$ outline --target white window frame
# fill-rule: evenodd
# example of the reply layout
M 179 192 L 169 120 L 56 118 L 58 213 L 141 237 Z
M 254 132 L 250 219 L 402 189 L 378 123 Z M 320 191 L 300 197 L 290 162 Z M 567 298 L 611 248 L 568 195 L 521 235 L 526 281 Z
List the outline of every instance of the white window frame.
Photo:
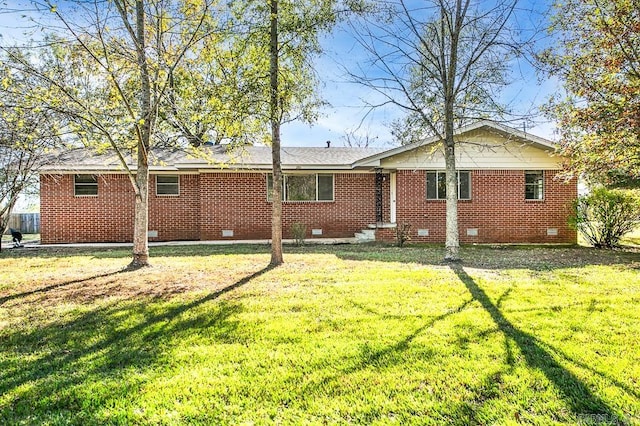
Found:
M 546 188 L 545 187 L 545 175 L 544 170 L 525 170 L 524 175 L 524 199 L 528 201 L 544 201 Z M 527 187 L 539 187 L 539 198 L 527 198 Z M 541 176 L 541 184 L 537 182 L 535 183 L 527 183 L 527 174 L 535 174 Z
M 97 197 L 99 192 L 98 181 L 98 176 L 93 174 L 74 174 L 74 197 Z M 95 194 L 78 194 L 78 187 L 95 187 Z M 79 176 L 89 176 L 93 178 L 96 182 L 78 182 L 77 180 Z
M 165 197 L 176 197 L 180 195 L 180 175 L 168 175 L 170 174 L 165 175 L 159 174 L 161 175 L 155 175 L 156 196 Z M 167 187 L 171 187 L 176 186 L 176 193 L 159 193 L 158 189 L 160 186 Z M 163 178 L 171 177 L 169 178 L 176 178 L 176 183 L 159 183 L 157 179 L 162 177 Z
M 318 202 L 335 202 L 335 174 L 329 173 L 308 173 L 306 174 L 302 173 L 300 174 L 283 174 L 283 185 L 282 192 L 283 202 L 299 203 Z M 311 200 L 288 200 L 287 187 L 286 181 L 289 176 L 315 176 L 315 199 Z M 332 188 L 331 199 L 327 200 L 319 200 L 319 177 L 325 177 L 330 176 L 332 180 Z M 271 202 L 272 198 L 270 189 L 270 182 L 273 182 L 273 174 L 267 174 L 266 177 L 267 197 L 267 201 Z
M 441 197 L 438 189 L 438 185 L 439 175 L 443 175 L 446 180 L 446 171 L 431 170 L 427 170 L 425 174 L 426 192 L 425 196 L 427 200 L 446 200 L 446 197 Z M 472 175 L 471 171 L 465 170 L 456 170 L 457 182 L 457 191 L 458 199 L 463 201 L 472 199 Z M 468 198 L 460 198 L 460 174 L 465 172 L 468 176 L 469 188 L 468 194 L 469 194 Z M 431 173 L 435 174 L 436 183 L 435 188 L 436 192 L 435 197 L 429 197 L 428 186 L 428 175 Z

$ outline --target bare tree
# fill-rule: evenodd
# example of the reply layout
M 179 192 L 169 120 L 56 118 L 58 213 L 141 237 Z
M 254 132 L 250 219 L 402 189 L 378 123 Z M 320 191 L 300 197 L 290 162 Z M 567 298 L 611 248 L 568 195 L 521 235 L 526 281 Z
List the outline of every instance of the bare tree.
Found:
M 359 132 L 358 128 L 354 129 L 350 129 L 346 130 L 344 135 L 342 136 L 345 146 L 352 147 L 356 147 L 365 148 L 369 147 L 376 142 L 379 136 L 373 136 L 370 131 Z
M 499 88 L 507 84 L 507 74 L 513 59 L 520 51 L 520 42 L 516 42 L 512 26 L 517 0 L 486 2 L 478 0 L 427 0 L 421 1 L 391 0 L 377 2 L 378 12 L 374 17 L 353 23 L 354 34 L 360 44 L 370 55 L 371 61 L 349 72 L 352 78 L 382 96 L 383 101 L 369 106 L 374 107 L 394 105 L 406 113 L 405 119 L 396 124 L 394 134 L 409 142 L 419 142 L 430 136 L 437 136 L 443 143 L 446 172 L 446 260 L 459 261 L 459 236 L 457 218 L 457 174 L 455 160 L 456 141 L 454 135 L 456 129 L 475 120 L 486 118 L 499 118 L 505 111 L 498 98 Z

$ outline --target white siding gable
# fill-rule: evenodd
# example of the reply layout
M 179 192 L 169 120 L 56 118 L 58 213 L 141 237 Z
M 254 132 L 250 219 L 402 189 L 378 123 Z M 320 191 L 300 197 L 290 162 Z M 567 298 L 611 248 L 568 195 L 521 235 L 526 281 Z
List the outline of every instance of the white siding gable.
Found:
M 531 170 L 554 169 L 561 169 L 562 157 L 557 154 L 550 148 L 515 137 L 509 138 L 500 134 L 482 129 L 459 136 L 456 146 L 456 167 L 460 170 L 484 169 L 515 170 L 527 169 Z M 387 169 L 429 169 L 436 170 L 445 168 L 444 155 L 442 143 L 434 143 L 397 154 L 380 160 L 380 166 Z

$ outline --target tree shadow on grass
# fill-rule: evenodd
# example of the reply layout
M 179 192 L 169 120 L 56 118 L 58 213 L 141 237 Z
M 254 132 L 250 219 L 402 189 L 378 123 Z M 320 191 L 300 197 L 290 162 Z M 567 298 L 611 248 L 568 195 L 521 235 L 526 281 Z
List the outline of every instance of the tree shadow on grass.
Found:
M 117 271 L 94 275 L 86 278 L 78 279 L 62 282 L 39 288 L 32 290 L 0 297 L 0 306 L 11 300 L 19 299 L 42 293 L 46 293 L 52 291 L 65 287 L 83 283 L 91 281 L 95 279 L 111 277 L 128 271 L 125 270 L 117 270 Z
M 111 259 L 126 259 L 132 257 L 132 250 L 130 246 L 111 247 L 107 246 L 45 246 L 29 247 L 22 250 L 2 250 L 0 258 L 62 258 L 76 256 L 90 256 L 100 259 L 104 258 Z M 149 248 L 151 265 L 154 258 L 167 256 L 176 257 L 204 256 L 234 254 L 270 254 L 270 246 L 265 244 L 249 244 L 241 243 L 225 245 L 191 244 L 177 245 L 153 246 Z
M 373 348 L 365 343 L 360 351 L 360 354 L 354 363 L 352 358 L 345 359 L 346 368 L 341 368 L 337 374 L 324 377 L 321 381 L 310 383 L 304 388 L 302 394 L 311 393 L 318 389 L 324 389 L 332 383 L 338 381 L 343 377 L 374 366 L 389 366 L 395 363 L 401 363 L 405 362 L 401 355 L 417 337 L 432 327 L 437 323 L 446 319 L 451 316 L 461 312 L 474 300 L 470 299 L 460 304 L 460 305 L 430 319 L 407 335 L 393 344 L 382 348 Z M 352 301 L 352 305 L 370 314 L 377 315 L 389 319 L 386 315 L 377 313 L 375 310 Z
M 242 311 L 242 305 L 232 301 L 221 301 L 205 309 L 199 308 L 248 283 L 272 269 L 266 267 L 221 289 L 186 303 L 167 302 L 159 304 L 149 304 L 147 300 L 112 302 L 75 317 L 70 321 L 59 320 L 39 328 L 11 330 L 2 333 L 0 345 L 0 394 L 6 397 L 0 400 L 0 423 L 4 424 L 49 422 L 64 419 L 71 423 L 99 423 L 105 419 L 95 414 L 120 398 L 130 399 L 130 392 L 135 392 L 146 383 L 134 378 L 147 371 L 158 373 L 163 367 L 162 360 L 181 335 L 187 338 L 196 330 L 205 329 L 212 340 L 226 342 L 247 339 L 238 329 L 238 323 L 232 317 Z M 97 393 L 87 397 L 92 385 L 98 384 Z M 140 374 L 131 376 L 131 368 Z
M 546 351 L 535 337 L 517 328 L 504 316 L 500 310 L 491 300 L 485 292 L 464 269 L 460 264 L 453 264 L 449 266 L 471 294 L 474 300 L 478 301 L 485 310 L 491 317 L 500 331 L 517 345 L 524 357 L 529 367 L 540 370 L 563 396 L 565 401 L 576 417 L 597 415 L 605 418 L 609 421 L 624 424 L 625 420 L 618 415 L 606 402 L 596 395 L 577 377 L 557 362 L 550 353 Z
M 394 344 L 378 350 L 373 350 L 366 345 L 362 352 L 358 363 L 343 371 L 343 374 L 350 374 L 354 372 L 365 368 L 369 366 L 378 364 L 383 360 L 391 355 L 396 355 L 408 349 L 410 343 L 427 330 L 431 328 L 437 323 L 444 320 L 453 315 L 462 312 L 473 300 L 469 299 L 457 307 L 432 318 L 427 322 L 414 330 L 414 331 L 398 341 Z M 402 357 L 397 357 L 400 362 Z
M 467 266 L 488 269 L 518 269 L 549 270 L 594 265 L 623 265 L 629 268 L 640 269 L 640 248 L 626 248 L 622 250 L 606 250 L 577 246 L 546 246 L 542 245 L 522 246 L 494 245 L 463 245 L 460 250 Z M 413 263 L 445 267 L 443 260 L 445 251 L 441 245 L 411 245 L 401 248 L 385 244 L 347 244 L 345 245 L 310 245 L 302 247 L 286 246 L 286 254 L 331 254 L 345 260 Z M 173 245 L 150 247 L 150 260 L 153 265 L 154 258 L 171 257 L 242 255 L 260 255 L 269 253 L 269 245 L 239 243 L 228 245 Z M 89 256 L 99 259 L 130 258 L 132 249 L 125 247 L 53 247 L 42 246 L 20 251 L 15 251 L 0 255 L 0 259 L 7 258 L 61 258 L 73 256 Z
M 326 394 L 332 386 L 340 386 L 343 380 L 352 383 L 344 377 L 369 369 L 376 371 L 399 365 L 406 364 L 407 351 L 413 351 L 412 357 L 418 355 L 422 361 L 433 363 L 432 359 L 438 355 L 438 350 L 430 346 L 412 345 L 418 337 L 426 333 L 439 322 L 449 320 L 478 301 L 472 297 L 440 314 L 432 317 L 411 332 L 393 343 L 383 347 L 373 347 L 365 342 L 360 348 L 357 356 L 346 357 L 343 361 L 335 364 L 345 365 L 335 373 L 327 376 L 318 381 L 308 383 L 300 394 L 305 395 L 316 392 Z M 357 408 L 349 415 L 365 423 L 380 421 L 384 422 L 389 414 L 401 423 L 405 420 L 414 422 L 417 416 L 426 416 L 429 420 L 424 423 L 461 424 L 484 424 L 486 420 L 478 417 L 476 406 L 484 404 L 493 399 L 503 399 L 500 389 L 503 377 L 512 371 L 516 361 L 508 338 L 505 336 L 504 342 L 506 357 L 504 365 L 501 369 L 486 374 L 475 387 L 468 383 L 464 390 L 472 394 L 471 400 L 460 402 L 452 401 L 445 398 L 441 400 L 442 406 L 424 412 L 419 409 L 415 411 L 385 413 L 372 406 L 361 411 Z M 363 304 L 351 301 L 351 305 L 370 315 L 386 320 L 401 320 L 407 317 L 400 315 L 388 315 Z M 480 333 L 479 337 L 494 333 L 500 333 L 500 329 L 496 328 Z M 395 394 L 395 390 L 387 389 L 391 394 Z M 486 372 L 478 372 L 479 377 Z M 413 392 L 423 392 L 418 388 Z
M 563 351 L 556 347 L 544 342 L 539 342 L 540 345 L 545 346 L 551 351 L 555 353 L 567 361 L 604 379 L 612 383 L 617 387 L 632 395 L 640 400 L 640 390 L 636 388 L 635 389 L 608 374 L 602 372 L 585 363 L 573 358 Z
M 605 250 L 576 246 L 492 246 L 488 245 L 476 246 L 466 245 L 461 247 L 461 256 L 464 260 L 465 265 L 469 267 L 493 270 L 510 269 L 528 269 L 540 271 L 579 267 L 593 265 L 622 265 L 626 268 L 640 269 L 640 250 Z M 447 263 L 444 260 L 445 251 L 443 247 L 438 245 L 397 247 L 381 245 L 363 246 L 352 245 L 332 248 L 314 247 L 315 251 L 333 252 L 336 256 L 344 260 L 413 263 L 441 267 L 446 267 Z

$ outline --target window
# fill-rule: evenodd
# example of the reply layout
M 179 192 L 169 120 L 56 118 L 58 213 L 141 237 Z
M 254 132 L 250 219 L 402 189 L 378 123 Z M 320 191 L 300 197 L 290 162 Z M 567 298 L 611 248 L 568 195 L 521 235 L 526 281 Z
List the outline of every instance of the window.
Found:
M 98 196 L 98 188 L 97 177 L 94 175 L 75 175 L 74 180 L 74 192 L 75 196 Z
M 176 175 L 156 175 L 156 195 L 179 195 L 179 177 Z
M 530 200 L 543 200 L 544 194 L 544 176 L 543 171 L 525 171 L 525 199 Z
M 443 171 L 426 171 L 427 181 L 427 199 L 446 199 L 446 173 Z M 468 171 L 457 171 L 458 191 L 458 200 L 467 200 L 471 199 L 471 173 Z
M 316 175 L 292 175 L 285 177 L 285 191 L 286 195 L 285 199 L 289 201 L 307 201 L 316 200 Z
M 334 197 L 334 175 L 312 174 L 307 175 L 283 175 L 283 201 L 333 201 Z M 272 200 L 273 181 L 273 177 L 271 174 L 267 176 L 267 182 L 268 200 Z
M 334 197 L 334 175 L 317 175 L 318 186 L 317 193 L 317 200 L 322 201 L 333 201 Z

